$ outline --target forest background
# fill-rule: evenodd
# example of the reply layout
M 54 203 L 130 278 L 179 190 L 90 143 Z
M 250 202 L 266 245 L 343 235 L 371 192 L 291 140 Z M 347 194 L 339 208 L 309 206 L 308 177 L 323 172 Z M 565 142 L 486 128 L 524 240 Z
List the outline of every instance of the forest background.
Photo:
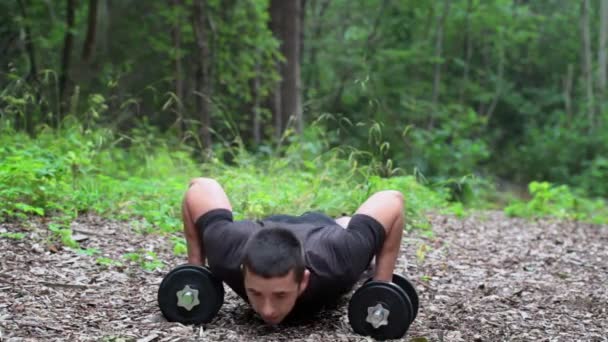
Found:
M 144 216 L 144 229 L 179 230 L 179 197 L 190 177 L 202 175 L 217 177 L 227 188 L 239 216 L 261 216 L 272 212 L 317 209 L 336 214 L 353 210 L 372 191 L 389 187 L 405 192 L 414 225 L 425 226 L 415 219 L 424 208 L 444 207 L 460 215 L 469 207 L 505 207 L 507 213 L 520 216 L 553 215 L 601 223 L 608 222 L 608 133 L 607 86 L 608 0 L 430 0 L 182 0 L 156 1 L 68 0 L 62 1 L 18 0 L 0 2 L 0 213 L 4 219 L 53 214 L 53 229 L 70 245 L 69 222 L 81 212 L 90 211 L 125 218 Z

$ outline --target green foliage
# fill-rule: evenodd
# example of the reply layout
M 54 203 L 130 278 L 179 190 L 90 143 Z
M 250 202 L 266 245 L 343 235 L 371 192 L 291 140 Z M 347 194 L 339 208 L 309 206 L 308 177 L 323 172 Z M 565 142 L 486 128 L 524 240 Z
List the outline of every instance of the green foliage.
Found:
M 381 177 L 390 167 L 369 154 L 344 146 L 329 149 L 328 134 L 318 126 L 312 125 L 300 136 L 288 136 L 289 144 L 282 152 L 280 148 L 275 152 L 263 149 L 266 153 L 255 156 L 243 149 L 235 151 L 234 166 L 228 167 L 215 158 L 203 166 L 203 173 L 219 180 L 225 188 L 233 206 L 236 218 L 261 217 L 269 214 L 280 213 L 300 214 L 306 211 L 313 210 L 324 212 L 331 216 L 339 216 L 344 213 L 352 214 L 372 193 L 383 190 L 398 190 L 404 194 L 407 204 L 406 223 L 409 228 L 429 228 L 423 214 L 430 209 L 447 206 L 446 195 L 435 192 L 417 182 L 415 177 L 406 175 L 399 170 L 389 171 L 394 177 Z M 285 153 L 282 157 L 275 153 Z
M 77 249 L 76 252 L 78 254 L 84 255 L 91 256 L 98 254 L 102 253 L 101 252 L 100 250 L 93 248 L 88 248 L 86 249 Z
M 554 183 L 569 184 L 583 189 L 590 194 L 596 196 L 606 196 L 606 161 L 602 156 L 608 153 L 605 142 L 608 137 L 608 133 L 597 131 L 591 134 L 585 124 L 580 122 L 571 122 L 562 114 L 558 122 L 551 125 L 544 125 L 530 124 L 525 130 L 524 140 L 522 144 L 511 144 L 508 151 L 500 163 L 502 168 L 499 172 L 500 176 L 516 175 L 519 181 L 550 180 Z
M 608 224 L 608 207 L 604 200 L 592 200 L 577 194 L 566 185 L 561 185 L 557 186 L 547 182 L 531 182 L 529 185 L 529 190 L 532 197 L 528 202 L 520 201 L 515 201 L 505 208 L 505 214 L 512 216 L 518 216 L 530 218 L 537 217 L 545 217 L 549 216 L 564 219 L 580 220 L 600 224 Z
M 16 240 L 20 240 L 24 238 L 25 238 L 26 235 L 23 233 L 7 232 L 3 232 L 1 233 L 0 234 L 0 238 L 6 238 Z
M 446 193 L 437 192 L 420 184 L 414 176 L 399 176 L 388 178 L 381 178 L 377 176 L 373 176 L 368 179 L 370 186 L 368 193 L 370 194 L 377 191 L 384 190 L 398 190 L 402 192 L 405 198 L 406 210 L 406 226 L 410 228 L 419 227 L 417 228 L 431 229 L 423 214 L 431 210 L 444 208 L 448 207 Z
M 173 236 L 172 235 L 171 240 L 173 244 L 173 254 L 177 256 L 187 255 L 187 245 L 184 237 L 183 236 L 177 237 L 178 236 Z
M 580 42 L 580 4 L 575 1 L 538 0 L 534 1 L 489 0 L 451 1 L 447 14 L 444 1 L 357 1 L 304 1 L 303 28 L 300 54 L 305 125 L 331 113 L 340 119 L 326 124 L 326 150 L 346 145 L 356 149 L 360 162 L 378 161 L 375 167 L 381 176 L 393 176 L 396 169 L 422 176 L 431 184 L 451 186 L 457 178 L 483 174 L 524 184 L 537 179 L 581 188 L 595 196 L 607 196 L 606 165 L 608 126 L 607 98 L 596 85 L 593 108 L 586 95 L 585 77 L 579 70 L 584 54 Z M 284 60 L 280 50 L 287 32 L 275 32 L 283 26 L 270 22 L 270 0 L 226 1 L 204 0 L 203 23 L 209 56 L 201 55 L 193 26 L 194 1 L 187 0 L 169 4 L 151 1 L 99 3 L 94 54 L 90 61 L 72 61 L 64 106 L 60 102 L 61 63 L 66 29 L 66 5 L 58 2 L 0 2 L 1 34 L 8 43 L 0 58 L 0 125 L 31 137 L 49 125 L 67 133 L 77 121 L 84 132 L 107 121 L 115 134 L 113 143 L 132 146 L 150 140 L 145 134 L 161 134 L 167 132 L 198 148 L 204 147 L 199 132 L 201 125 L 197 100 L 208 99 L 215 150 L 224 148 L 237 138 L 250 153 L 294 143 L 292 131 L 278 141 L 270 136 L 275 129 L 270 107 Z M 37 203 L 59 203 L 40 190 L 23 188 L 18 181 L 10 181 L 14 189 L 2 189 L 5 198 L 29 197 L 34 201 L 16 201 L 2 213 L 13 217 L 66 209 L 44 207 Z M 88 2 L 76 2 L 73 55 L 79 54 L 87 32 Z M 32 157 L 33 169 L 71 166 L 56 160 L 63 147 L 46 156 Z M 593 42 L 601 30 L 598 2 L 591 2 L 590 31 Z M 201 56 L 207 68 L 208 93 L 191 92 L 199 81 Z M 259 109 L 262 136 L 268 140 L 253 144 L 252 113 Z M 74 152 L 72 162 L 86 168 L 86 158 L 105 158 L 94 151 Z M 70 183 L 62 180 L 53 185 L 45 181 L 40 185 L 50 193 L 64 195 L 70 190 L 52 188 Z M 19 170 L 24 179 L 32 175 L 24 161 L 8 161 L 25 169 Z M 151 219 L 162 222 L 169 207 L 161 207 Z M 77 171 L 64 177 L 89 178 L 90 171 Z M 178 99 L 176 80 L 183 80 L 185 93 Z M 147 175 L 142 176 L 136 191 L 146 187 Z M 104 184 L 117 181 L 101 171 Z M 598 62 L 594 59 L 592 81 L 597 79 Z M 88 207 L 104 202 L 85 197 Z M 124 165 L 139 165 L 140 156 L 130 164 L 123 159 Z M 21 153 L 40 153 L 32 146 Z M 169 220 L 161 224 L 167 229 L 176 222 Z M 316 144 L 305 136 L 301 144 Z M 119 208 L 99 208 L 95 210 L 115 211 Z M 144 125 L 146 132 L 132 132 Z M 137 208 L 149 214 L 153 208 Z M 10 158 L 23 158 L 19 151 Z M 442 41 L 438 44 L 440 22 Z M 590 54 L 597 55 L 595 43 Z
M 591 130 L 593 124 L 586 113 L 589 105 L 576 66 L 581 63 L 580 38 L 580 18 L 579 4 L 572 2 L 537 1 L 515 4 L 511 1 L 452 1 L 445 20 L 441 58 L 436 56 L 437 24 L 444 11 L 444 1 L 429 2 L 409 1 L 386 2 L 378 1 L 356 2 L 337 1 L 325 10 L 322 22 L 309 21 L 305 48 L 314 53 L 316 63 L 303 65 L 308 101 L 320 112 L 343 113 L 352 122 L 372 121 L 384 123 L 384 138 L 392 147 L 391 152 L 380 156 L 392 159 L 397 167 L 421 173 L 430 180 L 442 182 L 449 178 L 484 173 L 523 183 L 538 179 L 579 186 L 597 195 L 606 196 L 606 188 L 600 184 L 602 164 L 594 159 L 606 154 L 606 124 Z M 357 148 L 371 150 L 365 143 L 367 132 L 350 128 L 340 137 Z M 438 90 L 439 102 L 433 102 L 435 67 L 441 65 L 441 78 Z M 564 88 L 569 68 L 573 68 L 571 98 L 565 99 Z M 592 35 L 599 33 L 599 21 L 594 19 L 590 24 Z M 596 110 L 596 123 L 605 123 L 608 118 Z M 313 5 L 307 15 L 319 15 L 319 5 Z M 565 100 L 571 101 L 570 113 L 566 113 Z M 595 100 L 602 102 L 597 108 L 604 109 L 605 104 L 598 95 Z M 352 14 L 344 18 L 345 6 Z M 342 24 L 331 26 L 332 18 Z
M 594 159 L 587 163 L 585 170 L 580 174 L 576 176 L 575 181 L 578 184 L 590 194 L 596 196 L 605 196 L 608 192 L 608 159 L 599 155 L 594 158 Z
M 425 175 L 437 177 L 463 176 L 475 169 L 477 165 L 487 160 L 490 155 L 487 143 L 479 137 L 484 127 L 485 119 L 470 109 L 466 109 L 456 106 L 447 111 L 444 118 L 439 119 L 438 127 L 432 130 L 426 130 L 407 127 L 404 133 L 406 140 L 405 157 L 413 167 Z
M 72 232 L 70 228 L 65 228 L 58 224 L 54 223 L 50 223 L 48 227 L 50 231 L 54 233 L 60 240 L 62 244 L 67 247 L 75 248 L 79 248 L 79 243 L 74 240 L 72 236 Z
M 24 219 L 31 215 L 50 216 L 55 218 L 48 228 L 66 247 L 79 248 L 78 243 L 73 240 L 69 223 L 80 213 L 89 211 L 115 218 L 129 220 L 142 219 L 140 225 L 147 231 L 179 233 L 182 227 L 180 211 L 181 198 L 190 178 L 202 175 L 218 179 L 230 196 L 237 218 L 253 218 L 278 213 L 298 214 L 310 210 L 318 210 L 334 216 L 354 212 L 361 203 L 374 192 L 387 189 L 399 190 L 406 196 L 408 227 L 427 227 L 423 214 L 430 209 L 447 205 L 445 194 L 435 192 L 419 184 L 414 177 L 395 173 L 394 177 L 386 178 L 379 176 L 384 164 L 355 150 L 343 148 L 329 149 L 325 138 L 326 133 L 318 127 L 313 127 L 301 138 L 293 136 L 283 152 L 279 150 L 254 155 L 242 148 L 228 150 L 234 157 L 231 167 L 215 157 L 198 167 L 192 160 L 186 148 L 171 147 L 158 138 L 158 133 L 145 127 L 133 131 L 130 147 L 116 148 L 121 139 L 104 130 L 85 130 L 75 125 L 60 131 L 42 130 L 34 140 L 26 135 L 9 131 L 1 136 L 0 157 L 7 162 L 0 164 L 0 211 L 4 217 Z M 183 238 L 173 238 L 174 253 L 181 256 L 186 250 Z M 142 264 L 145 268 L 155 266 L 153 259 L 150 264 Z M 283 158 L 275 153 L 285 153 Z
M 171 152 L 165 144 L 151 149 L 152 142 L 143 143 L 143 136 L 134 136 L 132 149 L 124 150 L 112 146 L 119 141 L 107 131 L 88 131 L 76 126 L 60 131 L 43 130 L 34 140 L 26 135 L 8 131 L 1 136 L 0 158 L 5 161 L 0 166 L 0 198 L 4 204 L 0 207 L 0 214 L 7 217 L 24 218 L 28 215 L 65 215 L 69 219 L 75 218 L 79 212 L 92 211 L 121 218 L 143 217 L 165 231 L 173 231 L 180 223 L 175 214 L 175 206 L 189 175 L 198 174 L 186 151 Z M 68 229 L 52 226 L 54 231 L 69 242 Z
M 467 211 L 462 202 L 457 202 L 452 205 L 446 210 L 443 211 L 444 213 L 451 214 L 459 218 L 463 218 L 463 217 L 467 216 Z
M 123 265 L 122 263 L 116 260 L 106 257 L 100 257 L 96 259 L 96 263 L 101 266 L 106 267 L 108 268 L 113 266 L 122 267 Z
M 141 249 L 137 252 L 127 253 L 123 255 L 123 258 L 129 261 L 138 265 L 143 269 L 147 271 L 152 271 L 158 268 L 161 268 L 165 265 L 160 261 L 159 261 L 157 256 L 154 252 Z

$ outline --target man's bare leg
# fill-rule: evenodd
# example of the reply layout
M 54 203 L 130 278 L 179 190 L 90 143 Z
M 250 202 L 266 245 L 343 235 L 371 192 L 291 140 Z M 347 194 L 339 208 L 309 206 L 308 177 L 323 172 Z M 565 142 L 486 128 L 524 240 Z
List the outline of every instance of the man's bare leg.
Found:
M 190 182 L 189 187 L 184 196 L 182 204 L 182 216 L 184 227 L 184 234 L 186 239 L 188 252 L 188 263 L 199 265 L 205 265 L 206 259 L 203 242 L 198 230 L 195 225 L 197 219 L 206 213 L 214 209 L 227 209 L 232 211 L 232 207 L 226 194 L 219 183 L 213 179 L 207 178 L 195 178 Z
M 398 191 L 387 190 L 376 193 L 366 200 L 355 213 L 360 214 L 365 214 L 374 218 L 381 224 L 385 230 L 385 239 L 382 247 L 380 251 L 376 256 L 376 267 L 374 279 L 384 281 L 391 281 L 397 259 L 400 249 L 403 232 L 403 214 L 404 202 L 403 195 Z

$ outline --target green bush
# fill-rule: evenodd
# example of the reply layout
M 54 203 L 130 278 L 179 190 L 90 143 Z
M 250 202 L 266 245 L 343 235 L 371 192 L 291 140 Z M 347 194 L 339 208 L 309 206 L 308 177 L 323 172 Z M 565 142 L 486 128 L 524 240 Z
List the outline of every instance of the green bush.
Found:
M 416 169 L 428 178 L 438 178 L 461 177 L 475 171 L 481 163 L 487 160 L 490 155 L 489 147 L 482 137 L 482 133 L 485 125 L 485 119 L 474 111 L 460 106 L 451 106 L 442 110 L 442 116 L 437 119 L 436 127 L 432 129 L 409 128 L 405 133 L 406 148 L 403 152 L 408 168 Z
M 582 189 L 592 196 L 601 196 L 606 197 L 608 193 L 608 161 L 605 157 L 608 153 L 607 145 L 608 135 L 601 130 L 590 131 L 585 120 L 573 120 L 560 112 L 553 113 L 557 118 L 555 123 L 542 125 L 532 123 L 526 126 L 522 140 L 513 142 L 495 165 L 498 175 L 521 182 L 527 182 L 543 180 L 556 184 L 567 184 L 573 187 Z
M 324 139 L 324 132 L 315 128 L 306 131 L 304 138 L 290 137 L 290 143 L 283 147 L 271 149 L 254 154 L 240 147 L 227 150 L 233 157 L 229 165 L 218 158 L 219 152 L 201 165 L 195 163 L 187 146 L 170 146 L 165 136 L 144 126 L 134 131 L 130 137 L 117 137 L 107 130 L 88 130 L 76 124 L 65 125 L 61 130 L 42 129 L 35 138 L 5 129 L 0 139 L 0 158 L 4 161 L 0 166 L 0 212 L 3 218 L 25 219 L 32 215 L 53 217 L 50 229 L 64 245 L 78 249 L 78 244 L 71 238 L 70 222 L 81 213 L 90 212 L 124 220 L 138 220 L 138 227 L 147 231 L 179 232 L 182 228 L 180 211 L 181 199 L 190 178 L 201 176 L 216 178 L 222 184 L 230 198 L 237 218 L 257 218 L 276 213 L 299 214 L 309 210 L 319 210 L 336 217 L 344 213 L 352 214 L 363 201 L 374 192 L 387 189 L 399 190 L 405 194 L 407 201 L 407 223 L 410 228 L 428 226 L 423 215 L 424 211 L 446 205 L 445 196 L 418 183 L 414 177 L 404 175 L 387 178 L 380 177 L 379 172 L 384 166 L 368 155 L 364 158 L 368 163 L 360 162 L 362 152 L 345 148 L 330 149 Z M 174 240 L 174 250 L 178 255 L 184 252 L 183 241 Z
M 608 158 L 598 156 L 587 164 L 587 167 L 581 174 L 574 177 L 574 181 L 587 191 L 590 195 L 597 196 L 606 196 L 608 193 Z
M 594 200 L 586 198 L 574 192 L 566 185 L 561 185 L 557 186 L 547 182 L 531 182 L 529 185 L 529 191 L 532 197 L 529 201 L 514 201 L 505 208 L 505 213 L 510 216 L 516 216 L 529 218 L 540 217 L 554 217 L 562 219 L 566 219 L 579 220 L 593 223 L 602 224 L 608 223 L 608 208 L 603 200 Z

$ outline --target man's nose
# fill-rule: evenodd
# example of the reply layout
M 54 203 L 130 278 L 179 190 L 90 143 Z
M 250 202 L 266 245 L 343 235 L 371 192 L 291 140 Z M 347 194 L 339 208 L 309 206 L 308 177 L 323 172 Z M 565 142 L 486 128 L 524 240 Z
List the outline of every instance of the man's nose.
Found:
M 273 306 L 271 305 L 270 301 L 265 301 L 262 307 L 262 312 L 261 312 L 264 317 L 272 317 L 274 316 L 276 311 L 275 310 Z

